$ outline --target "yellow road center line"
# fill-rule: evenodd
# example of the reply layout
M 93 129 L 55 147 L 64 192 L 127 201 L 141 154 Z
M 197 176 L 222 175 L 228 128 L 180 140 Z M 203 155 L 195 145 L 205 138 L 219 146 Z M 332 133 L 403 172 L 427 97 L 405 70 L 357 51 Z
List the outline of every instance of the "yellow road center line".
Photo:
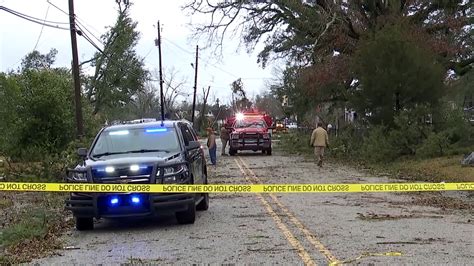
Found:
M 270 193 L 269 195 L 273 200 L 283 211 L 294 225 L 302 232 L 310 243 L 320 252 L 326 257 L 330 264 L 337 264 L 341 262 L 315 237 L 313 233 L 310 232 L 303 223 L 292 214 L 281 202 L 275 195 Z M 251 170 L 249 166 L 241 156 L 238 157 L 245 168 L 251 175 L 257 183 L 262 183 L 255 173 Z
M 268 212 L 284 235 L 288 242 L 292 245 L 294 249 L 296 249 L 298 254 L 301 258 L 305 265 L 316 265 L 316 264 L 302 245 L 291 232 L 274 210 L 268 202 L 260 193 L 256 193 L 257 198 L 259 199 L 264 206 L 267 212 Z M 252 182 L 248 179 L 247 175 L 242 167 L 239 163 L 237 159 L 234 160 L 247 181 Z

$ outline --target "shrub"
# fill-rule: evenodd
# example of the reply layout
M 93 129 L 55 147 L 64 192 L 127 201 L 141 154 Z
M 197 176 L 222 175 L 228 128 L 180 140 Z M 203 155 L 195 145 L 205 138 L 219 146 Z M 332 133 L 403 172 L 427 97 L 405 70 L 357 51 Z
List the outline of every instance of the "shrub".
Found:
M 450 146 L 448 137 L 446 133 L 446 132 L 435 133 L 433 131 L 424 142 L 421 144 L 417 154 L 421 157 L 432 157 L 441 156 L 445 155 L 446 152 L 449 146 Z
M 387 129 L 382 126 L 378 126 L 371 129 L 367 138 L 365 138 L 361 147 L 360 154 L 362 158 L 367 160 L 371 162 L 384 162 L 389 161 L 394 159 L 399 156 L 399 151 L 394 143 L 390 139 L 387 135 Z

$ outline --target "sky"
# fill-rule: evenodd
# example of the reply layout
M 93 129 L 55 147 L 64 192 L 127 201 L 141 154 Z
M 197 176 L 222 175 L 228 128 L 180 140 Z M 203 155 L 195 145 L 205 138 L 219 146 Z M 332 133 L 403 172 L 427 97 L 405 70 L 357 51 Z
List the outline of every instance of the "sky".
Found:
M 170 72 L 172 68 L 177 74 L 176 78 L 186 81 L 182 89 L 184 94 L 191 94 L 194 86 L 194 69 L 190 63 L 194 63 L 196 40 L 191 40 L 192 32 L 190 24 L 194 21 L 202 21 L 203 17 L 192 17 L 180 9 L 188 0 L 158 0 L 152 1 L 134 0 L 130 14 L 133 20 L 139 23 L 136 30 L 141 33 L 139 42 L 136 48 L 138 55 L 145 58 L 146 68 L 152 71 L 159 67 L 158 50 L 154 43 L 157 36 L 156 24 L 159 19 L 161 26 L 163 67 L 165 72 Z M 242 78 L 245 90 L 250 97 L 254 96 L 266 90 L 268 81 L 274 78 L 271 64 L 263 70 L 257 63 L 258 49 L 249 55 L 244 47 L 239 47 L 239 38 L 229 38 L 224 41 L 223 59 L 216 58 L 210 49 L 200 51 L 200 58 L 198 70 L 198 97 L 202 96 L 202 88 L 212 86 L 208 102 L 213 103 L 218 97 L 221 103 L 229 103 L 231 95 L 230 84 L 238 78 Z M 45 27 L 22 19 L 0 9 L 0 71 L 4 72 L 17 69 L 21 63 L 21 59 L 27 54 L 35 49 L 42 53 L 47 53 L 52 47 L 58 50 L 55 66 L 62 67 L 69 67 L 72 61 L 70 35 L 70 31 Z M 106 32 L 108 26 L 113 26 L 117 15 L 117 6 L 114 0 L 75 0 L 75 12 L 79 22 L 83 24 L 94 36 L 99 37 Z M 68 11 L 68 0 L 0 0 L 0 5 L 37 18 L 60 22 L 68 22 L 68 17 L 63 11 Z M 82 37 L 78 36 L 78 52 L 80 62 L 90 59 L 97 50 Z M 84 67 L 83 71 L 90 72 L 91 68 Z M 191 98 L 181 100 L 192 102 Z M 68 27 L 66 23 L 57 25 Z

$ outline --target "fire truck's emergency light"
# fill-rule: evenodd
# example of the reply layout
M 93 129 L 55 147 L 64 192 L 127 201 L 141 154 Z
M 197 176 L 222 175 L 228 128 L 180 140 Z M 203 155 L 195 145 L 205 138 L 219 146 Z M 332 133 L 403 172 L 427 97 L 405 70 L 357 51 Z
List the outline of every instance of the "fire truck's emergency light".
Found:
M 236 119 L 239 120 L 243 120 L 244 118 L 244 114 L 242 113 L 237 113 L 236 115 Z

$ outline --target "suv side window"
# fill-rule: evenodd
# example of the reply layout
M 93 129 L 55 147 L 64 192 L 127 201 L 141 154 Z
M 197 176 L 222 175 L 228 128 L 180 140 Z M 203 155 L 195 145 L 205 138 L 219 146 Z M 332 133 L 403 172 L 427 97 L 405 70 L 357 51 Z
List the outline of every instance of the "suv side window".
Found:
M 189 144 L 189 141 L 193 141 L 194 139 L 194 137 L 192 131 L 184 124 L 179 124 L 180 129 L 186 146 L 190 145 Z
M 192 140 L 195 141 L 199 140 L 198 139 L 197 135 L 194 129 L 189 125 L 187 125 L 188 129 L 191 134 L 193 138 Z

